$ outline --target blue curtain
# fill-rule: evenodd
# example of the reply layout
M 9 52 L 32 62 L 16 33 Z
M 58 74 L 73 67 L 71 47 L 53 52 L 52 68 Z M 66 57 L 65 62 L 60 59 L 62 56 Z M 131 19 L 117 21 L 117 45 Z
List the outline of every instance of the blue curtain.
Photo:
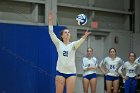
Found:
M 48 33 L 48 27 L 46 26 L 38 26 L 24 25 L 10 24 L 6 24 L 0 23 L 0 93 L 55 93 L 55 78 L 56 68 L 57 54 L 56 49 L 50 38 L 49 34 Z M 54 28 L 54 32 L 55 32 L 58 37 L 59 35 L 60 30 L 64 28 L 65 27 L 55 26 Z

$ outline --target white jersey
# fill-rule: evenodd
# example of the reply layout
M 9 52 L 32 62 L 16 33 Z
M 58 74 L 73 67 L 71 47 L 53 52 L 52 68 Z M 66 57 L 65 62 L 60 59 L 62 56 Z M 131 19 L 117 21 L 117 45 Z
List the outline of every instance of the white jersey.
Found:
M 140 65 L 140 57 L 138 57 L 135 61 L 136 64 Z
M 119 76 L 118 70 L 119 68 L 123 63 L 122 59 L 118 57 L 114 58 L 116 59 L 109 58 L 111 57 L 106 57 L 105 59 L 101 61 L 100 65 L 102 65 L 102 63 L 105 67 L 107 71 L 107 74 L 105 75 L 114 76 Z
M 86 57 L 84 57 L 83 60 L 83 65 L 82 66 L 84 71 L 83 76 L 90 75 L 88 74 L 96 73 L 96 69 L 88 70 L 84 70 L 87 69 L 89 67 L 97 67 L 98 66 L 98 62 L 96 58 L 94 57 L 93 57 L 90 59 Z
M 84 39 L 82 38 L 79 40 L 71 43 L 67 45 L 66 45 L 61 41 L 57 38 L 53 31 L 50 31 L 49 29 L 49 33 L 51 38 L 55 45 L 57 49 L 58 55 L 57 65 L 56 70 L 62 73 L 69 74 L 76 73 L 75 58 L 75 53 L 78 47 L 83 43 Z
M 137 76 L 136 75 L 136 69 L 138 65 L 135 63 L 131 63 L 128 61 L 126 62 L 125 62 L 123 66 L 120 66 L 122 67 L 118 70 L 125 69 L 126 71 L 126 76 L 133 77 Z

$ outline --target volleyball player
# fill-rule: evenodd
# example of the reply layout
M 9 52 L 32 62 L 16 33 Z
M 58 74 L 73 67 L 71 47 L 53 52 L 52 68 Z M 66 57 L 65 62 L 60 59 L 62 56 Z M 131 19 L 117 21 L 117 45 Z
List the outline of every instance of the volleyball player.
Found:
M 105 76 L 106 83 L 107 93 L 112 93 L 112 87 L 113 89 L 113 93 L 118 93 L 119 83 L 119 75 L 118 71 L 119 67 L 123 64 L 123 62 L 121 58 L 116 56 L 116 49 L 115 48 L 111 48 L 109 51 L 109 56 L 103 59 L 99 65 L 99 67 L 101 71 Z M 104 65 L 105 68 L 103 68 Z
M 125 78 L 125 85 L 124 83 L 125 87 L 125 93 L 136 93 L 137 83 L 137 79 L 140 79 L 140 77 L 137 77 L 136 72 L 136 70 L 138 66 L 139 65 L 135 63 L 136 56 L 134 52 L 130 52 L 129 55 L 129 61 L 125 62 L 124 65 L 121 66 L 118 71 L 121 75 L 124 80 Z M 123 76 L 122 69 L 126 71 L 126 74 L 124 75 Z
M 70 35 L 71 35 L 69 30 L 67 28 L 61 31 L 60 36 L 61 34 L 61 39 L 58 39 L 53 31 L 53 17 L 52 13 L 49 13 L 49 33 L 51 38 L 57 49 L 58 55 L 57 65 L 56 70 L 57 70 L 56 81 L 56 93 L 63 93 L 64 87 L 66 84 L 66 92 L 69 93 L 74 93 L 75 82 L 76 78 L 76 74 L 75 59 L 75 53 L 76 51 L 85 40 L 87 37 L 91 32 L 90 32 L 87 30 L 84 34 L 80 40 L 72 42 L 70 42 Z
M 93 49 L 92 48 L 88 48 L 87 51 L 87 56 L 83 58 L 83 71 L 84 69 L 83 78 L 83 83 L 84 93 L 88 93 L 88 89 L 90 84 L 91 92 L 91 93 L 95 93 L 96 91 L 96 86 L 97 82 L 96 75 L 96 70 L 98 66 L 98 62 L 96 58 L 94 57 L 93 56 Z

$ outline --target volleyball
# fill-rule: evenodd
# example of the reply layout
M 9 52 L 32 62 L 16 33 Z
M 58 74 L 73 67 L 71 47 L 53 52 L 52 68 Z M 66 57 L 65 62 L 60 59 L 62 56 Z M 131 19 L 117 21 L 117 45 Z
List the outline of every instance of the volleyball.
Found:
M 85 25 L 87 22 L 87 18 L 85 14 L 80 14 L 78 15 L 77 15 L 76 19 L 78 23 L 78 25 Z

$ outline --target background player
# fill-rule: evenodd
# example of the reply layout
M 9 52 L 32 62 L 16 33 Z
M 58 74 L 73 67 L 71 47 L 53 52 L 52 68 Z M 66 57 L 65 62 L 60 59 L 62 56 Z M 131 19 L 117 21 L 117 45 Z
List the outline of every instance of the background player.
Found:
M 124 63 L 125 64 L 121 66 L 118 71 L 121 75 L 124 80 L 125 78 L 125 93 L 136 93 L 137 83 L 137 79 L 140 79 L 140 77 L 137 77 L 136 72 L 136 70 L 138 66 L 139 65 L 134 62 L 136 58 L 136 56 L 134 52 L 130 52 L 129 55 L 129 61 L 127 61 Z M 126 72 L 125 76 L 124 74 L 123 76 L 122 70 L 125 70 Z
M 119 76 L 118 69 L 123 63 L 122 59 L 121 58 L 116 56 L 116 49 L 115 48 L 111 48 L 109 51 L 109 56 L 103 59 L 99 65 L 99 67 L 101 71 L 105 76 L 106 83 L 107 93 L 112 93 L 112 87 L 113 89 L 113 93 L 118 93 L 119 83 Z M 104 64 L 105 68 L 102 67 Z
M 89 83 L 91 88 L 91 93 L 95 93 L 96 91 L 96 86 L 97 82 L 96 75 L 96 71 L 98 64 L 98 62 L 96 58 L 94 57 L 93 56 L 93 49 L 92 48 L 88 48 L 87 51 L 87 56 L 83 58 L 83 71 L 84 69 L 83 77 L 83 83 L 84 93 L 88 93 Z

